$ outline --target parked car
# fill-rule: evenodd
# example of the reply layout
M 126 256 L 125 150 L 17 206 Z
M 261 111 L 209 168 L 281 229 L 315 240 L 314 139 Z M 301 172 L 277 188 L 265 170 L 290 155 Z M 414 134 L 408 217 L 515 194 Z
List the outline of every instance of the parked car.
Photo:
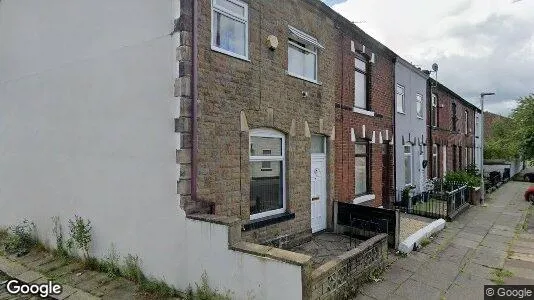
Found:
M 534 205 L 534 186 L 532 186 L 528 188 L 527 189 L 524 196 L 526 201 L 531 201 Z
M 530 182 L 534 182 L 534 173 L 528 173 L 524 174 L 524 177 L 523 177 L 525 181 Z

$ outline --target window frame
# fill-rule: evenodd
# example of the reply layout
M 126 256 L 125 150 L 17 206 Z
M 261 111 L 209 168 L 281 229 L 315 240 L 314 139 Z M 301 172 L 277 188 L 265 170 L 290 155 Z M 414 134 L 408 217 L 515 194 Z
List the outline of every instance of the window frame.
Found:
M 433 179 L 438 178 L 439 176 L 439 145 L 437 144 L 433 144 L 432 149 L 432 173 L 434 174 L 431 174 Z
M 248 4 L 244 2 L 237 0 L 224 0 L 232 3 L 238 6 L 243 7 L 244 11 L 243 17 L 236 14 L 216 4 L 216 0 L 211 0 L 211 33 L 210 37 L 211 39 L 211 49 L 218 52 L 240 59 L 247 61 L 249 61 L 249 23 Z M 214 30 L 215 22 L 215 13 L 219 13 L 229 18 L 241 23 L 245 24 L 245 55 L 243 55 L 227 50 L 216 45 L 215 42 L 214 34 L 217 34 Z
M 354 91 L 353 95 L 354 99 L 353 104 L 354 108 L 362 109 L 366 110 L 370 110 L 369 95 L 369 79 L 368 72 L 369 66 L 370 66 L 367 58 L 363 55 L 355 55 L 354 60 Z M 361 73 L 364 77 L 365 94 L 364 107 L 358 106 L 356 102 L 357 97 L 356 96 L 356 73 Z M 364 63 L 365 67 L 365 70 L 362 70 L 362 69 L 358 67 L 356 61 L 358 60 Z
M 438 120 L 439 122 L 438 115 L 439 117 L 438 110 L 438 98 L 437 94 L 433 93 L 431 95 L 431 119 L 432 117 L 431 123 L 432 127 L 436 128 L 439 124 Z
M 396 85 L 395 94 L 395 98 L 396 112 L 402 114 L 406 114 L 406 101 L 405 99 L 406 91 L 404 86 L 398 83 Z M 399 111 L 398 95 L 402 95 L 402 106 L 401 104 L 402 111 Z M 402 90 L 402 94 L 399 94 L 398 91 L 399 86 Z
M 423 104 L 423 97 L 421 93 L 416 93 L 416 114 L 417 118 L 422 119 L 423 119 L 423 113 L 424 109 Z M 419 106 L 420 109 L 418 109 L 418 104 Z
M 480 117 L 479 115 L 475 115 L 475 137 L 479 137 L 480 133 Z
M 469 115 L 468 110 L 465 110 L 464 116 L 465 118 L 465 125 L 464 127 L 466 136 L 468 134 L 469 122 Z
M 407 179 L 406 176 L 405 176 L 404 181 L 404 185 L 407 186 L 412 185 L 413 183 L 413 157 L 413 145 L 409 144 L 411 143 L 407 143 L 403 145 L 403 156 L 404 160 L 403 161 L 403 166 L 405 169 L 406 165 L 405 161 L 408 156 L 410 159 L 410 181 L 411 182 L 407 183 Z M 406 150 L 406 147 L 409 147 L 410 150 L 407 154 Z M 406 174 L 406 170 L 403 171 L 404 175 L 407 175 Z
M 357 182 L 356 175 L 356 158 L 354 164 L 354 191 L 355 197 L 358 197 L 366 195 L 372 194 L 371 187 L 371 174 L 370 169 L 371 163 L 370 165 L 371 155 L 371 145 L 369 140 L 363 139 L 357 139 L 354 144 L 354 149 L 356 153 L 356 145 L 365 145 L 366 149 L 365 154 L 358 154 L 354 153 L 354 157 L 366 157 L 366 164 L 365 168 L 366 172 L 365 176 L 366 178 L 365 192 L 356 194 L 356 186 Z
M 294 40 L 290 38 L 288 38 L 288 59 L 287 74 L 293 77 L 294 77 L 314 83 L 318 83 L 318 54 L 317 47 L 313 45 L 314 51 L 311 50 L 298 44 L 299 42 Z M 311 78 L 291 72 L 289 69 L 289 47 L 294 47 L 300 50 L 305 51 L 314 55 L 315 57 L 315 79 Z
M 281 172 L 282 180 L 282 208 L 277 209 L 254 214 L 250 214 L 250 220 L 253 220 L 265 217 L 281 214 L 286 212 L 287 206 L 287 194 L 286 190 L 287 186 L 286 179 L 286 155 L 285 151 L 286 147 L 285 142 L 286 136 L 282 133 L 273 129 L 261 128 L 256 129 L 249 130 L 249 163 L 253 162 L 274 161 L 282 161 L 282 168 Z M 253 136 L 258 137 L 277 138 L 281 138 L 281 156 L 268 156 L 260 155 L 252 156 L 250 152 L 251 149 L 252 139 Z M 249 175 L 249 181 L 252 177 L 252 174 Z M 249 197 L 249 207 L 251 200 Z
M 451 107 L 452 113 L 451 111 L 452 126 L 451 130 L 454 132 L 457 132 L 457 112 L 457 106 L 455 102 L 452 102 Z

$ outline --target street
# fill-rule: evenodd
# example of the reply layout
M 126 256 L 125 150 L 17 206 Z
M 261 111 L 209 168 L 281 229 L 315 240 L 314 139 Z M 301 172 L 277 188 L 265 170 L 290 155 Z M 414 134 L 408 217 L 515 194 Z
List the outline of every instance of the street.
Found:
M 512 284 L 534 284 L 534 221 L 533 206 L 524 200 L 523 195 L 529 183 L 511 181 L 486 197 L 487 207 L 477 206 L 472 207 L 454 221 L 447 223 L 446 228 L 433 238 L 430 244 L 404 257 L 390 255 L 389 260 L 391 264 L 384 273 L 380 281 L 364 285 L 355 299 L 484 299 L 483 286 L 497 283 Z M 528 211 L 531 215 L 525 220 Z

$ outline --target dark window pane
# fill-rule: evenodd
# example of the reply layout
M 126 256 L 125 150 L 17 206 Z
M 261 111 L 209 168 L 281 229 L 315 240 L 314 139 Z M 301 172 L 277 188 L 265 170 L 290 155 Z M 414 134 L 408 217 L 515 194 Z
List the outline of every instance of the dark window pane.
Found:
M 268 171 L 262 171 L 263 162 L 251 162 L 250 165 L 251 178 L 250 189 L 250 215 L 283 208 L 283 200 L 282 165 L 282 161 L 269 161 L 272 170 Z

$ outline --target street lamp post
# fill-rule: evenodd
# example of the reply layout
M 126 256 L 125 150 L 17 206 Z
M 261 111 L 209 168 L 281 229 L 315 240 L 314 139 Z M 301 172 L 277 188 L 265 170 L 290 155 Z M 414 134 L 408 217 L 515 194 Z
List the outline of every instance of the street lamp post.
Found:
M 480 94 L 481 110 L 481 143 L 481 153 L 480 158 L 481 156 L 480 164 L 481 168 L 480 172 L 481 180 L 481 202 L 482 206 L 485 206 L 485 192 L 484 171 L 484 97 L 486 96 L 495 95 L 495 93 L 491 92 L 484 92 Z

